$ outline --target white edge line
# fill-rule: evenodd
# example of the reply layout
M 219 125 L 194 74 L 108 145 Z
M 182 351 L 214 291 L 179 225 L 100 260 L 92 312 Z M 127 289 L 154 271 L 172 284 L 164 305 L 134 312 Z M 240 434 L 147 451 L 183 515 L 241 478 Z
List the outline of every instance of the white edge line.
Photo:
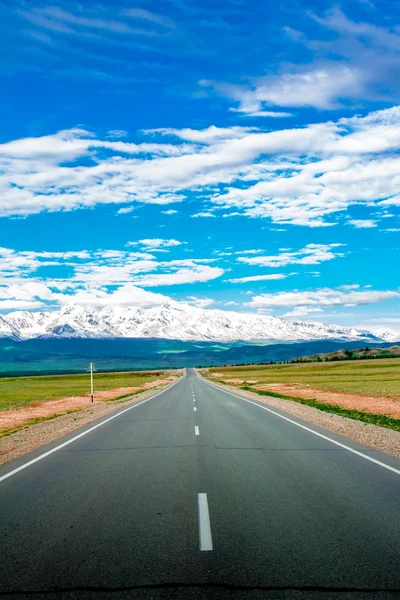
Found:
M 199 493 L 198 496 L 199 527 L 199 531 L 200 551 L 212 551 L 213 549 L 211 530 L 208 502 L 206 493 Z
M 195 426 L 195 435 L 197 436 L 201 435 L 199 433 L 199 427 L 197 426 Z
M 117 413 L 87 430 L 81 433 L 69 440 L 44 453 L 37 457 L 4 475 L 0 477 L 0 482 L 23 470 L 37 462 L 70 444 L 91 432 L 128 411 L 141 405 L 155 398 L 170 389 L 184 378 L 180 378 L 167 388 L 159 392 L 153 396 L 129 407 Z
M 355 454 L 362 457 L 367 460 L 374 463 L 399 475 L 400 475 L 400 470 L 399 470 L 384 463 L 350 447 L 320 433 L 289 418 L 280 414 L 277 412 L 271 409 L 261 405 L 253 401 L 232 393 L 211 383 L 204 378 L 202 378 L 207 384 L 225 393 L 249 403 L 250 403 L 279 417 L 321 438 L 326 440 Z

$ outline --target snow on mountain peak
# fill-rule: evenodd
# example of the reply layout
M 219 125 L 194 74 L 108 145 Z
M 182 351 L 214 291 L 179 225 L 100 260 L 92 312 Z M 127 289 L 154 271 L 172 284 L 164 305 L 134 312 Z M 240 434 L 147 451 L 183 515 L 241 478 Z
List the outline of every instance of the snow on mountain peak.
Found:
M 400 336 L 389 330 L 385 330 L 385 336 L 372 333 L 368 330 L 331 325 L 325 325 L 316 322 L 290 321 L 269 315 L 249 314 L 196 307 L 172 301 L 159 306 L 150 308 L 128 307 L 109 307 L 88 309 L 77 305 L 70 305 L 53 312 L 36 312 L 18 311 L 0 317 L 0 336 L 21 339 L 41 337 L 96 338 L 156 338 L 207 341 L 247 341 L 256 340 L 289 341 L 327 339 L 360 340 L 384 340 L 393 341 Z
M 389 342 L 396 342 L 400 340 L 400 332 L 386 328 L 374 328 L 372 331 L 373 334 L 381 339 L 386 341 Z

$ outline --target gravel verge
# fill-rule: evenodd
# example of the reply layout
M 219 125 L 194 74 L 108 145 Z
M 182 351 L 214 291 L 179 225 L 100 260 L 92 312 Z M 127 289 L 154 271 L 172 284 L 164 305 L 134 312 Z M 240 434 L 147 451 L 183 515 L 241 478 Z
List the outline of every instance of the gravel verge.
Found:
M 396 458 L 400 458 L 400 433 L 396 431 L 333 414 L 324 412 L 312 407 L 289 400 L 263 396 L 256 393 L 238 389 L 237 387 L 231 385 L 223 384 L 210 380 L 214 385 L 232 392 L 241 397 L 256 400 L 262 403 L 305 420 L 315 425 L 337 434 L 344 436 L 356 442 L 380 451 Z
M 5 464 L 65 435 L 85 425 L 128 406 L 138 403 L 155 395 L 162 390 L 166 390 L 171 385 L 177 381 L 178 378 L 171 384 L 156 387 L 130 397 L 108 402 L 94 403 L 87 407 L 74 413 L 62 415 L 46 421 L 29 426 L 7 436 L 0 438 L 0 465 Z

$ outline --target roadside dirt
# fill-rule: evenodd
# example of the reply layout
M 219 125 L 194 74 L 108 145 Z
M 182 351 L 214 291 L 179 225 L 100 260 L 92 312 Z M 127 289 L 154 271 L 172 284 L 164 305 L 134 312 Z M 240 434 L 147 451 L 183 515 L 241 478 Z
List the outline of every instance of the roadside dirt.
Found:
M 74 410 L 81 410 L 99 403 L 103 403 L 127 394 L 132 394 L 159 386 L 165 385 L 172 381 L 175 377 L 171 376 L 164 379 L 146 383 L 140 386 L 132 387 L 121 387 L 95 393 L 95 399 L 92 405 L 90 401 L 90 394 L 85 394 L 78 396 L 65 397 L 47 401 L 43 401 L 12 409 L 8 409 L 0 411 L 0 433 L 26 424 L 32 419 L 46 417 Z
M 269 391 L 295 397 L 309 399 L 313 399 L 319 402 L 323 403 L 336 405 L 346 409 L 372 413 L 388 415 L 394 418 L 400 418 L 400 399 L 391 397 L 380 396 L 372 396 L 359 393 L 338 392 L 325 390 L 299 384 L 276 383 L 264 384 L 259 383 L 258 385 L 253 385 L 254 390 Z M 258 380 L 245 380 L 236 378 L 225 378 L 223 374 L 213 373 L 210 378 L 223 380 L 226 384 L 236 386 L 258 384 Z
M 170 377 L 147 385 L 147 389 L 133 397 L 109 402 L 105 401 L 109 398 L 89 404 L 86 397 L 86 406 L 77 412 L 60 416 L 54 419 L 35 424 L 7 436 L 0 438 L 0 465 L 7 463 L 26 454 L 75 430 L 110 413 L 137 403 L 149 398 L 178 378 Z M 132 391 L 133 388 L 119 388 L 119 390 L 127 390 Z M 109 394 L 116 390 L 108 390 Z
M 279 393 L 290 396 L 301 398 L 311 398 L 322 403 L 338 405 L 343 408 L 352 410 L 353 409 L 365 412 L 388 415 L 394 418 L 400 418 L 400 400 L 396 398 L 371 396 L 355 393 L 333 392 L 311 387 L 298 385 L 278 383 L 253 386 L 257 389 Z

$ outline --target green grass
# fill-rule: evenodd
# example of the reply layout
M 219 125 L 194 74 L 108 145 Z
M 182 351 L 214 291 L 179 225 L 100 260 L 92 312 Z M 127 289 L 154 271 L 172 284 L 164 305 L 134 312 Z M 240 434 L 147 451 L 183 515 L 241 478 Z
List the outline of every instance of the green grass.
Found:
M 301 398 L 280 394 L 273 392 L 257 390 L 249 386 L 240 386 L 240 389 L 257 393 L 259 395 L 289 400 L 313 407 L 325 412 L 333 413 L 341 416 L 388 428 L 400 431 L 400 419 L 395 419 L 388 415 L 384 415 L 373 413 L 369 413 L 356 410 L 345 409 L 339 406 L 319 402 L 311 398 Z
M 333 391 L 359 393 L 377 396 L 385 396 L 400 398 L 400 358 L 382 359 L 376 361 L 356 360 L 324 363 L 305 363 L 227 367 L 214 367 L 209 369 L 209 373 L 222 373 L 221 380 L 225 378 L 235 378 L 243 380 L 257 380 L 258 384 L 279 383 L 308 385 L 312 387 Z
M 38 376 L 18 377 L 10 377 L 0 378 L 0 410 L 28 405 L 34 402 L 50 400 L 63 397 L 68 397 L 90 392 L 90 385 L 89 374 L 81 374 L 77 375 Z M 94 386 L 95 392 L 122 387 L 135 387 L 150 382 L 160 380 L 173 373 L 166 371 L 149 372 L 95 373 Z

